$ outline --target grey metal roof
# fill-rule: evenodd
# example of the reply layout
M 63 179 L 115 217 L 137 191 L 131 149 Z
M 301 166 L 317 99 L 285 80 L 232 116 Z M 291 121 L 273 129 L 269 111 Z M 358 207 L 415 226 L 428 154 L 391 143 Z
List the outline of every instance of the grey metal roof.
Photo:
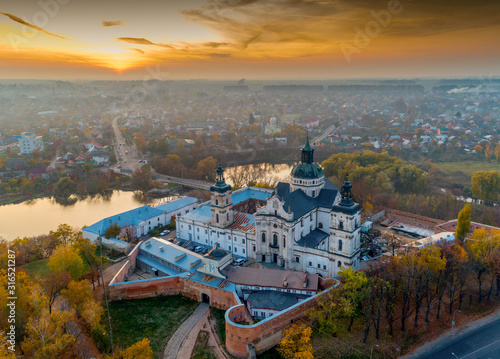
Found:
M 308 234 L 300 239 L 296 244 L 303 247 L 314 248 L 321 243 L 324 239 L 329 237 L 329 234 L 322 231 L 318 229 L 315 229 Z
M 258 308 L 265 309 L 277 310 L 281 311 L 297 303 L 302 300 L 309 298 L 309 296 L 284 292 L 268 290 L 261 291 L 255 291 L 251 293 L 247 300 L 253 308 L 258 309 Z

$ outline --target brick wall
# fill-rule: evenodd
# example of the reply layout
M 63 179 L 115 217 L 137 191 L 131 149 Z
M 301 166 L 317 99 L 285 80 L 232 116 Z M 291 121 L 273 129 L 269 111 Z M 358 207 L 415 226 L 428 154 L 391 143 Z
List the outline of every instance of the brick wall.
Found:
M 246 309 L 244 305 L 237 305 L 226 312 L 226 348 L 231 354 L 241 358 L 247 358 L 247 343 L 253 343 L 256 353 L 259 354 L 278 344 L 282 336 L 282 331 L 293 323 L 304 317 L 310 309 L 316 305 L 316 298 L 310 298 L 291 307 L 285 311 L 264 320 L 256 324 L 250 325 L 237 324 L 246 321 L 248 322 Z

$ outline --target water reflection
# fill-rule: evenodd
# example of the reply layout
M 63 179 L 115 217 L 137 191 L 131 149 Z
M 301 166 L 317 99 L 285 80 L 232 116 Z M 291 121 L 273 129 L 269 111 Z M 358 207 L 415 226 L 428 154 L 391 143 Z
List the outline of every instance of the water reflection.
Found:
M 161 203 L 159 199 L 151 200 L 137 198 L 133 192 L 119 191 L 115 191 L 109 194 L 90 196 L 72 203 L 67 203 L 67 205 L 61 205 L 58 201 L 53 198 L 48 198 L 36 199 L 17 204 L 13 204 L 0 206 L 0 236 L 8 240 L 12 240 L 18 237 L 40 235 L 56 229 L 59 224 L 66 223 L 71 226 L 78 227 L 92 224 L 101 219 L 135 208 L 144 204 L 156 205 Z M 169 197 L 163 201 L 176 197 Z

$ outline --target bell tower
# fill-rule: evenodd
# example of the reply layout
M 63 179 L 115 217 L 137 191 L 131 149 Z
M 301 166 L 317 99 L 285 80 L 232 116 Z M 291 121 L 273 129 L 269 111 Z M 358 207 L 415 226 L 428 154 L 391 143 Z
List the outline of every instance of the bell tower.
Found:
M 222 167 L 218 165 L 217 172 L 217 180 L 214 186 L 210 187 L 211 195 L 211 207 L 212 225 L 222 227 L 227 227 L 233 223 L 234 219 L 234 215 L 232 205 L 232 187 L 226 183 L 223 175 L 224 171 Z

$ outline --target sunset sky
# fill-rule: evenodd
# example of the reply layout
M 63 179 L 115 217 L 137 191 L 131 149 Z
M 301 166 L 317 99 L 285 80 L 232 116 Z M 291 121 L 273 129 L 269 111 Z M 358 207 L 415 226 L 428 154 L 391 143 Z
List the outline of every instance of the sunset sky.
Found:
M 500 76 L 500 1 L 430 0 L 349 0 L 271 0 L 267 1 L 245 0 L 37 0 L 8 1 L 0 2 L 0 78 L 67 79 L 134 79 L 157 78 L 162 80 L 191 78 L 222 79 L 333 79 L 338 78 L 496 76 Z

